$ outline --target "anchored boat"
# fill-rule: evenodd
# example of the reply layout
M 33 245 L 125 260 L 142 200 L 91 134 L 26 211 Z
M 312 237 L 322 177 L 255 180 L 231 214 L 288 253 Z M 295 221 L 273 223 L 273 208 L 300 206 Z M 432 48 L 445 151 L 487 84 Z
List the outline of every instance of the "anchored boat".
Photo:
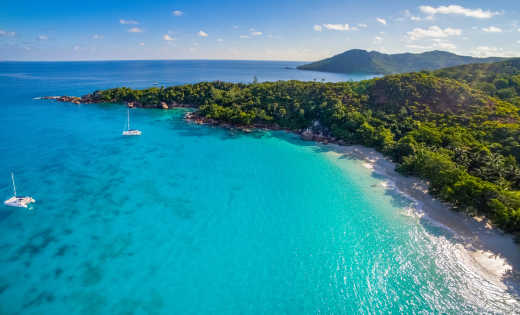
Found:
M 30 196 L 20 197 L 16 196 L 16 188 L 14 179 L 14 175 L 12 172 L 11 174 L 13 189 L 13 196 L 4 202 L 5 205 L 15 207 L 20 207 L 27 208 L 29 203 L 33 203 L 36 201 L 31 197 Z
M 122 133 L 122 135 L 127 136 L 137 136 L 142 134 L 143 133 L 139 130 L 135 129 L 130 129 L 130 113 L 129 115 L 130 110 L 128 107 L 127 120 L 127 130 L 124 130 Z

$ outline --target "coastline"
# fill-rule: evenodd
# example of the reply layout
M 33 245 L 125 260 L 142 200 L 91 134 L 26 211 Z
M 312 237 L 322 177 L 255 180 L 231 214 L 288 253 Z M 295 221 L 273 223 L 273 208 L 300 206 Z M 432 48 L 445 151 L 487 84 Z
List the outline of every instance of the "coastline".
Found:
M 463 258 L 477 268 L 480 274 L 486 279 L 503 288 L 513 289 L 514 293 L 520 296 L 520 245 L 514 242 L 512 235 L 505 233 L 491 225 L 488 220 L 478 217 L 472 217 L 464 213 L 452 210 L 448 204 L 442 202 L 428 193 L 428 185 L 425 181 L 416 177 L 402 175 L 395 170 L 395 164 L 374 149 L 358 145 L 345 146 L 336 144 L 321 144 L 335 157 L 345 157 L 363 162 L 365 167 L 369 168 L 372 172 L 387 178 L 390 183 L 385 189 L 395 189 L 418 204 L 415 210 L 418 216 L 449 230 L 456 236 L 453 241 L 468 256 Z
M 375 173 L 387 178 L 390 183 L 386 189 L 394 189 L 418 204 L 416 211 L 419 216 L 452 232 L 456 237 L 451 239 L 464 255 L 461 259 L 475 267 L 482 277 L 500 287 L 513 292 L 516 296 L 520 296 L 520 244 L 516 244 L 513 239 L 513 235 L 505 233 L 493 226 L 486 218 L 472 217 L 465 213 L 453 211 L 449 205 L 442 202 L 429 194 L 427 182 L 416 177 L 402 175 L 395 170 L 395 164 L 375 149 L 358 145 L 349 145 L 340 140 L 306 130 L 292 130 L 281 128 L 276 125 L 263 125 L 241 126 L 200 117 L 193 111 L 188 111 L 184 117 L 185 121 L 196 124 L 212 126 L 249 133 L 255 130 L 272 130 L 285 131 L 299 136 L 306 141 L 311 141 L 329 150 L 329 153 L 362 161 L 364 165 Z M 100 103 L 97 99 L 90 95 L 86 97 L 41 97 L 47 99 L 61 102 L 76 103 Z M 160 109 L 193 108 L 198 107 L 186 104 L 170 104 L 162 103 L 151 106 L 145 106 L 139 103 L 130 102 L 125 105 L 131 107 L 156 108 Z

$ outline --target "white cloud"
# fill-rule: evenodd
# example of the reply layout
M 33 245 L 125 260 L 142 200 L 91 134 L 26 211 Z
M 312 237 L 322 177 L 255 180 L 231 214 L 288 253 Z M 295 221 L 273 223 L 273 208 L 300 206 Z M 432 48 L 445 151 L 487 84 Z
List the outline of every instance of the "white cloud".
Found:
M 145 43 L 143 42 L 138 43 L 139 46 L 145 46 Z
M 490 26 L 486 28 L 482 28 L 482 29 L 484 32 L 493 33 L 498 33 L 502 32 L 502 29 L 494 26 Z
M 426 46 L 413 44 L 410 44 L 406 45 L 407 48 L 417 50 L 426 50 L 434 48 L 431 46 Z
M 456 49 L 456 45 L 452 44 L 454 43 L 446 42 L 441 42 L 443 41 L 436 43 L 435 47 L 437 47 L 443 49 L 452 50 Z
M 163 37 L 163 39 L 167 41 L 171 41 L 175 40 L 175 38 L 170 36 L 171 35 L 165 34 Z
M 208 35 L 207 33 L 201 30 L 198 32 L 198 36 L 205 37 L 209 36 Z
M 259 31 L 254 31 L 250 33 L 252 34 L 250 35 L 255 36 L 261 36 L 263 33 Z
M 95 34 L 92 36 L 92 38 L 97 40 L 98 39 L 102 39 L 105 37 L 103 35 Z
M 240 38 L 243 39 L 248 39 L 251 37 L 247 35 L 240 35 Z
M 120 19 L 120 24 L 131 24 L 135 25 L 140 24 L 137 21 L 133 20 L 128 20 Z
M 322 31 L 322 27 L 321 25 L 317 25 L 317 24 L 313 26 L 314 31 L 320 32 Z
M 133 33 L 141 33 L 142 31 L 143 30 L 137 27 L 132 27 L 134 28 L 129 29 L 128 32 Z
M 383 40 L 383 38 L 378 36 L 377 35 L 374 39 L 373 43 L 376 44 L 378 44 L 382 42 Z
M 481 57 L 501 56 L 503 53 L 503 49 L 501 48 L 485 46 L 479 46 L 473 50 L 471 54 Z
M 223 42 L 225 41 L 221 38 L 219 38 L 215 41 L 219 42 Z
M 39 35 L 38 38 L 38 40 L 48 40 L 48 36 L 44 35 Z
M 432 43 L 429 45 L 423 45 L 409 44 L 405 46 L 408 48 L 414 50 L 424 51 L 428 50 L 437 49 L 450 50 L 454 50 L 456 49 L 456 45 L 442 39 L 441 39 L 436 38 L 432 39 Z
M 0 36 L 15 36 L 16 33 L 11 31 L 0 30 Z
M 384 25 L 387 25 L 387 21 L 385 19 L 381 18 L 376 18 L 376 20 L 380 23 Z
M 362 23 L 358 24 L 358 27 L 363 28 L 369 27 L 367 26 L 369 25 Z
M 173 10 L 172 13 L 173 15 L 179 17 L 177 16 L 181 16 L 185 13 L 183 11 L 177 10 Z
M 459 29 L 447 28 L 443 29 L 438 26 L 432 26 L 427 29 L 416 28 L 411 31 L 407 32 L 408 36 L 410 40 L 416 40 L 424 38 L 443 38 L 451 36 L 460 36 L 463 32 Z
M 458 15 L 462 15 L 468 17 L 483 19 L 487 19 L 499 14 L 499 12 L 485 11 L 479 8 L 477 9 L 470 9 L 457 5 L 449 5 L 447 6 L 440 6 L 436 8 L 429 6 L 420 6 L 419 9 L 424 13 L 429 15 L 442 14 L 449 15 L 447 14 Z
M 329 30 L 342 31 L 347 31 L 351 30 L 349 24 L 323 24 L 324 27 Z

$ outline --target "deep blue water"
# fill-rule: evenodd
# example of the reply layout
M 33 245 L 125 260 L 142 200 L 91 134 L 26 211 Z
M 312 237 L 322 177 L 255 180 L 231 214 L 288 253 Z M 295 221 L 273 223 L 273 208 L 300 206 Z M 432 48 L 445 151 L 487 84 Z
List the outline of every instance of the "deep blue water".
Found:
M 451 234 L 411 214 L 414 203 L 382 183 L 387 179 L 375 175 L 358 160 L 346 159 L 329 151 L 328 147 L 301 141 L 283 132 L 262 132 L 246 135 L 210 127 L 187 124 L 182 119 L 184 110 L 132 109 L 133 126 L 144 131 L 141 137 L 121 138 L 127 109 L 119 105 L 75 105 L 32 99 L 44 95 L 81 95 L 97 89 L 121 86 L 148 87 L 155 83 L 168 85 L 209 80 L 250 82 L 255 75 L 259 80 L 359 80 L 370 76 L 317 73 L 290 69 L 299 64 L 290 62 L 174 61 L 127 61 L 123 62 L 0 63 L 0 198 L 11 196 L 10 170 L 15 172 L 19 194 L 31 194 L 37 201 L 31 210 L 0 207 L 0 314 L 288 314 L 421 313 L 513 313 L 518 305 L 506 290 L 486 281 L 460 259 L 461 253 Z

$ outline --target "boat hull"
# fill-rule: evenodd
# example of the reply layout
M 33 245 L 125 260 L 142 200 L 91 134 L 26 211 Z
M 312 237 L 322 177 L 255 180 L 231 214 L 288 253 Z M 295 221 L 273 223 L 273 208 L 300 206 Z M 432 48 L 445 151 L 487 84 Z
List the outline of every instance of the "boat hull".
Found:
M 16 197 L 14 196 L 9 199 L 3 202 L 7 206 L 16 207 L 20 207 L 27 208 L 30 203 L 34 203 L 36 201 L 31 197 Z
M 124 136 L 138 136 L 142 134 L 143 133 L 139 130 L 125 130 L 127 131 L 123 131 L 122 134 Z

